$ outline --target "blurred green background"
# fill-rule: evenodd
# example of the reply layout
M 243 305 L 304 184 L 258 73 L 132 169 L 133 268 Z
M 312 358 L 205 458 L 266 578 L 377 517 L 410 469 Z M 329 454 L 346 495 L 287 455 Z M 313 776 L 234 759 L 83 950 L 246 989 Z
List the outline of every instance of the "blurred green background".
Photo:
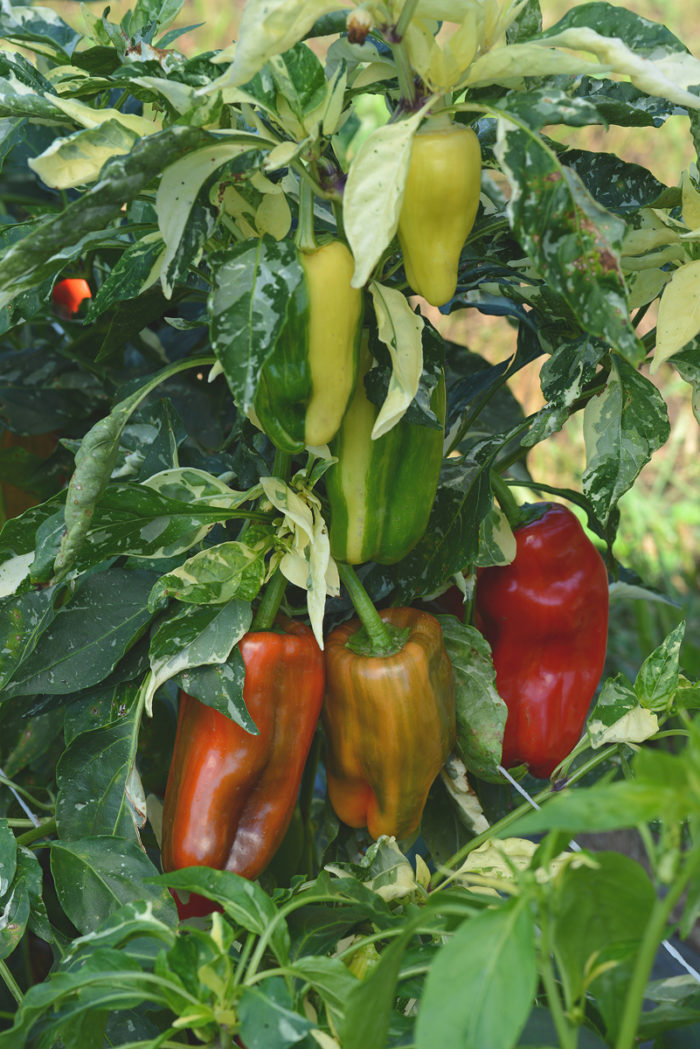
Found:
M 643 657 L 684 617 L 688 623 L 683 654 L 684 669 L 692 678 L 700 676 L 700 428 L 692 412 L 690 387 L 677 378 L 670 366 L 664 364 L 654 379 L 667 401 L 673 427 L 671 438 L 644 469 L 635 487 L 621 499 L 621 528 L 614 552 L 620 561 L 669 598 L 669 603 L 624 598 L 612 602 L 609 653 L 609 672 L 623 671 L 633 677 Z M 554 138 L 576 147 L 614 152 L 625 159 L 643 165 L 667 185 L 678 185 L 683 172 L 696 162 L 686 116 L 671 117 L 662 128 L 617 128 L 553 129 Z M 175 45 L 187 54 L 223 48 L 237 38 L 244 0 L 236 0 L 226 5 L 213 5 L 202 0 L 187 0 L 174 25 L 189 28 Z M 584 459 L 580 415 L 569 421 L 563 432 L 533 450 L 528 461 L 533 477 L 559 485 L 580 488 Z M 506 319 L 482 316 L 474 309 L 443 318 L 431 311 L 445 334 L 496 363 L 513 353 L 516 333 Z M 700 23 L 695 2 L 681 4 L 667 0 L 612 1 L 646 18 L 664 23 L 696 56 L 700 57 Z M 539 362 L 535 362 L 512 380 L 513 391 L 529 413 L 544 403 L 539 386 Z M 550 26 L 575 5 L 572 0 L 541 0 L 545 25 Z M 55 0 L 52 4 L 69 22 L 80 29 L 80 5 L 74 0 Z M 132 4 L 127 0 L 116 0 L 110 6 L 109 19 L 116 23 Z M 643 321 L 642 333 L 656 323 L 653 307 Z M 323 53 L 323 40 L 313 46 Z

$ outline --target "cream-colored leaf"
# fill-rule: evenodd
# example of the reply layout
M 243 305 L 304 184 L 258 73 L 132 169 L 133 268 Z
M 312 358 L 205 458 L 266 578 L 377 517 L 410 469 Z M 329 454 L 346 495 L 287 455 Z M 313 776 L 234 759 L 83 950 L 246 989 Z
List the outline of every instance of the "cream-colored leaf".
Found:
M 685 51 L 664 55 L 658 59 L 646 58 L 635 53 L 618 37 L 605 37 L 588 27 L 579 27 L 565 30 L 542 41 L 542 47 L 559 47 L 593 53 L 598 57 L 602 68 L 629 78 L 636 87 L 650 95 L 662 97 L 687 108 L 700 109 L 700 97 L 686 89 L 700 83 L 700 60 Z
M 344 104 L 345 92 L 347 85 L 347 73 L 343 67 L 339 67 L 334 79 L 329 85 L 328 94 L 322 122 L 322 131 L 325 136 L 329 136 L 335 133 L 338 127 L 343 110 Z
M 372 62 L 364 66 L 359 67 L 357 72 L 352 78 L 352 89 L 358 91 L 368 86 L 383 80 L 391 79 L 396 76 L 396 67 L 393 62 L 386 60 L 380 61 Z
M 172 284 L 167 275 L 169 266 L 176 254 L 190 213 L 201 187 L 213 172 L 234 157 L 251 149 L 252 143 L 222 142 L 192 152 L 166 169 L 162 176 L 156 195 L 156 208 L 159 226 L 166 248 L 166 253 L 163 262 L 161 279 L 164 295 L 169 298 L 172 293 Z
M 657 715 L 639 706 L 630 710 L 615 722 L 609 726 L 598 720 L 589 722 L 587 729 L 591 747 L 596 749 L 602 746 L 617 743 L 640 743 L 652 737 L 658 732 L 659 727 Z
M 311 541 L 313 534 L 313 514 L 310 505 L 280 479 L 272 476 L 260 477 L 260 483 L 265 495 L 272 505 L 284 515 L 288 522 L 290 530 L 302 531 L 303 535 L 302 547 Z
M 0 566 L 0 598 L 11 595 L 29 574 L 29 570 L 36 553 L 32 551 L 26 554 L 17 555 L 6 560 Z
M 406 297 L 395 289 L 372 282 L 370 286 L 377 322 L 379 339 L 388 347 L 392 362 L 392 372 L 386 398 L 377 416 L 372 432 L 372 439 L 378 439 L 400 421 L 417 392 L 423 367 L 422 334 L 424 323 L 420 314 L 414 313 Z
M 471 827 L 474 835 L 485 832 L 490 826 L 477 795 L 469 783 L 466 766 L 462 760 L 453 754 L 448 759 L 441 771 L 441 778 L 448 792 L 455 802 L 463 817 Z
M 665 287 L 660 301 L 657 324 L 656 349 L 649 373 L 654 374 L 662 363 L 679 351 L 691 340 L 700 333 L 700 259 L 677 268 Z
M 225 74 L 214 83 L 219 86 L 245 84 L 259 71 L 272 56 L 285 52 L 304 37 L 316 20 L 325 14 L 338 10 L 337 0 L 304 0 L 303 4 L 296 0 L 247 0 L 241 18 L 238 41 L 234 48 L 227 48 L 216 57 L 215 61 L 221 63 L 234 59 Z
M 273 236 L 276 240 L 280 240 L 287 236 L 291 227 L 292 217 L 289 205 L 283 192 L 265 194 L 255 214 L 254 222 L 259 235 L 267 233 Z
M 494 48 L 479 56 L 471 65 L 461 83 L 464 86 L 517 82 L 525 75 L 535 76 L 600 74 L 611 70 L 597 62 L 559 51 L 552 47 L 546 48 L 535 42 L 529 42 Z
M 343 198 L 345 229 L 355 261 L 355 270 L 352 282 L 353 287 L 363 287 L 396 232 L 410 160 L 413 137 L 430 103 L 426 103 L 422 109 L 407 119 L 379 127 L 365 139 L 350 166 Z
M 133 77 L 129 83 L 144 87 L 163 96 L 178 113 L 182 114 L 193 108 L 196 103 L 197 88 L 181 82 L 161 77 L 149 76 Z
M 41 155 L 28 160 L 29 167 L 51 188 L 66 189 L 89 184 L 97 179 L 105 163 L 113 157 L 128 154 L 139 139 L 139 135 L 116 121 L 109 121 L 103 124 L 76 132 L 67 137 L 55 139 Z
M 306 147 L 307 143 L 305 141 L 301 143 L 291 142 L 284 142 L 270 150 L 264 162 L 265 171 L 273 171 L 283 167 L 287 167 L 292 160 Z
M 682 212 L 683 220 L 689 230 L 696 230 L 700 229 L 700 192 L 696 189 L 691 180 L 688 172 L 684 172 L 682 180 Z
M 46 99 L 77 123 L 86 128 L 95 128 L 109 121 L 114 121 L 138 135 L 143 136 L 150 135 L 159 128 L 153 122 L 135 114 L 123 113 L 115 108 L 96 108 L 76 100 L 52 95 L 44 95 Z
M 637 272 L 630 281 L 629 306 L 632 311 L 653 301 L 660 293 L 665 284 L 670 280 L 672 274 L 667 271 L 659 268 L 654 268 Z

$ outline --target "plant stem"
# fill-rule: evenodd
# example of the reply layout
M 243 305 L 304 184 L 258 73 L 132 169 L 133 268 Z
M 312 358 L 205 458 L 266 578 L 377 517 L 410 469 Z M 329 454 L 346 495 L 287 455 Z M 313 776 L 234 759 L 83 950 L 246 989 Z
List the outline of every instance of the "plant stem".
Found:
M 659 946 L 664 938 L 666 927 L 673 908 L 682 895 L 688 883 L 696 874 L 700 866 L 700 846 L 696 846 L 691 852 L 684 872 L 677 879 L 663 899 L 657 899 L 646 927 L 636 958 L 635 966 L 630 984 L 627 991 L 617 1040 L 614 1049 L 633 1049 L 635 1042 L 647 984 Z
M 38 827 L 34 827 L 16 838 L 17 845 L 26 846 L 41 838 L 45 837 L 55 832 L 57 828 L 56 819 L 50 818 L 41 823 Z
M 409 24 L 414 15 L 416 8 L 418 4 L 418 0 L 405 0 L 400 16 L 394 28 L 394 33 L 395 37 L 399 42 L 403 39 Z
M 312 186 L 308 178 L 301 178 L 299 189 L 299 218 L 295 241 L 300 251 L 311 252 L 317 248 L 317 243 L 315 238 L 313 218 L 314 208 L 314 195 Z
M 21 1004 L 24 996 L 20 988 L 10 970 L 5 960 L 0 960 L 0 976 L 14 999 L 19 1004 Z
M 567 1020 L 556 981 L 552 963 L 549 933 L 550 927 L 550 918 L 547 908 L 547 899 L 545 894 L 540 894 L 540 905 L 539 912 L 541 920 L 540 925 L 541 932 L 540 949 L 541 974 L 552 1019 L 558 1036 L 560 1049 L 576 1049 L 578 1038 L 576 1030 L 572 1028 Z
M 390 634 L 355 571 L 350 565 L 338 562 L 338 569 L 340 577 L 347 590 L 353 605 L 370 641 L 373 652 L 378 655 L 387 654 L 396 648 Z
M 509 487 L 498 472 L 492 469 L 490 480 L 495 495 L 513 531 L 518 526 L 521 520 L 521 511 L 519 506 Z
M 287 586 L 287 580 L 282 574 L 279 568 L 277 568 L 266 586 L 251 625 L 251 631 L 267 631 L 271 629 L 274 623 Z

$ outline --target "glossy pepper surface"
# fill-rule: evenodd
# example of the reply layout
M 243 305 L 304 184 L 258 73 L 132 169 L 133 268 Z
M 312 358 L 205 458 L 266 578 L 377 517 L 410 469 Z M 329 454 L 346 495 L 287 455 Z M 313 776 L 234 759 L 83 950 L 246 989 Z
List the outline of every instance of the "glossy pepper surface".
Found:
M 254 402 L 255 417 L 277 448 L 290 453 L 299 452 L 306 446 L 320 446 L 328 443 L 338 431 L 356 383 L 362 314 L 362 292 L 349 284 L 355 268 L 349 248 L 340 241 L 332 241 L 311 252 L 298 252 L 305 278 L 288 304 L 289 315 L 295 314 L 294 322 L 288 325 L 262 369 Z
M 379 409 L 367 399 L 363 378 L 371 359 L 368 351 L 361 365 L 361 373 L 353 398 L 331 450 L 338 460 L 326 473 L 326 484 L 331 513 L 330 528 L 331 551 L 336 560 L 356 565 L 370 560 L 383 564 L 392 564 L 402 559 L 417 543 L 425 531 L 437 488 L 443 452 L 445 408 L 445 385 L 442 377 L 433 394 L 430 405 L 440 424 L 440 428 L 431 428 L 402 419 L 389 431 L 374 441 L 371 434 Z
M 441 306 L 450 300 L 455 293 L 460 254 L 475 219 L 479 203 L 481 175 L 481 153 L 478 138 L 470 128 L 454 124 L 418 132 L 413 141 L 409 170 L 397 230 L 408 282 L 413 290 L 427 299 L 432 305 Z
M 52 302 L 58 314 L 66 319 L 77 313 L 83 301 L 92 297 L 90 286 L 84 278 L 63 278 L 55 284 L 52 290 Z
M 478 573 L 475 621 L 492 647 L 497 687 L 508 708 L 502 758 L 505 767 L 526 763 L 534 775 L 547 778 L 578 741 L 603 668 L 606 653 L 608 614 L 608 581 L 604 562 L 573 513 L 561 505 L 544 505 L 542 516 L 515 530 L 516 556 L 511 565 L 486 568 Z
M 285 632 L 263 631 L 245 634 L 239 645 L 245 668 L 243 699 L 260 733 L 254 736 L 216 710 L 182 692 L 177 731 L 166 790 L 163 817 L 162 861 L 165 871 L 203 864 L 254 878 L 264 870 L 278 848 L 291 820 L 305 763 L 321 709 L 324 687 L 324 658 L 309 627 L 294 621 L 279 619 Z
M 374 839 L 384 834 L 405 838 L 418 828 L 430 787 L 454 746 L 456 730 L 453 674 L 438 621 L 426 612 L 408 608 L 391 608 L 379 613 L 383 621 L 401 629 L 409 628 L 408 640 L 397 654 L 384 657 L 361 655 L 346 647 L 346 643 L 360 628 L 359 619 L 341 625 L 328 636 L 325 645 L 327 684 L 323 718 L 327 746 L 326 763 L 329 799 L 338 817 L 351 827 L 366 827 Z

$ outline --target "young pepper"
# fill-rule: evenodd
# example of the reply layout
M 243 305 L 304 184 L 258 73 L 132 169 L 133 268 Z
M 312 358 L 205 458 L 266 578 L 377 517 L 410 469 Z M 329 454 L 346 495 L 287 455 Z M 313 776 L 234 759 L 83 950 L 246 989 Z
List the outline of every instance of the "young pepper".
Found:
M 327 686 L 322 716 L 327 744 L 326 765 L 329 798 L 338 817 L 351 827 L 367 827 L 373 839 L 385 834 L 405 838 L 418 828 L 429 790 L 454 745 L 456 732 L 453 670 L 445 650 L 440 625 L 432 615 L 412 608 L 391 608 L 378 613 L 385 624 L 410 633 L 402 649 L 390 656 L 363 655 L 346 646 L 360 628 L 359 620 L 350 621 L 333 630 L 325 642 Z
M 481 154 L 478 138 L 470 128 L 455 124 L 435 122 L 416 134 L 413 141 L 409 170 L 397 230 L 408 282 L 412 289 L 435 306 L 445 305 L 455 293 L 460 253 L 475 220 L 480 198 Z
M 508 707 L 502 758 L 504 767 L 525 763 L 534 775 L 545 779 L 570 752 L 580 737 L 589 707 L 602 672 L 606 653 L 608 614 L 608 581 L 604 562 L 573 513 L 561 504 L 542 504 L 540 517 L 515 530 L 516 556 L 510 565 L 485 568 L 478 573 L 476 596 L 476 624 L 492 646 L 498 691 Z
M 162 863 L 165 871 L 200 865 L 230 870 L 252 880 L 265 869 L 281 842 L 291 820 L 305 763 L 322 706 L 324 686 L 323 656 L 309 627 L 281 616 L 277 619 L 284 632 L 262 631 L 247 633 L 238 645 L 245 665 L 243 698 L 260 734 L 253 735 L 219 712 L 182 692 L 177 731 L 166 789 L 163 817 Z
M 330 534 L 331 551 L 335 559 L 353 565 L 370 560 L 389 565 L 401 560 L 417 543 L 425 531 L 436 492 L 443 454 L 445 407 L 445 385 L 442 377 L 434 392 L 430 404 L 440 423 L 440 428 L 431 428 L 402 419 L 387 433 L 375 440 L 370 436 L 379 410 L 366 396 L 364 380 L 371 358 L 368 350 L 361 363 L 360 374 L 354 396 L 331 450 L 338 460 L 326 473 L 326 487 L 331 511 Z
M 262 369 L 254 402 L 255 417 L 277 448 L 290 453 L 302 451 L 305 446 L 320 446 L 328 443 L 338 431 L 356 383 L 362 314 L 362 292 L 350 285 L 355 263 L 347 246 L 339 241 L 331 241 L 310 251 L 299 251 L 299 259 L 305 277 L 297 293 L 289 302 L 288 311 L 296 314 L 297 323 L 290 324 L 288 336 L 283 333 Z M 299 338 L 299 324 L 305 328 L 305 335 Z

